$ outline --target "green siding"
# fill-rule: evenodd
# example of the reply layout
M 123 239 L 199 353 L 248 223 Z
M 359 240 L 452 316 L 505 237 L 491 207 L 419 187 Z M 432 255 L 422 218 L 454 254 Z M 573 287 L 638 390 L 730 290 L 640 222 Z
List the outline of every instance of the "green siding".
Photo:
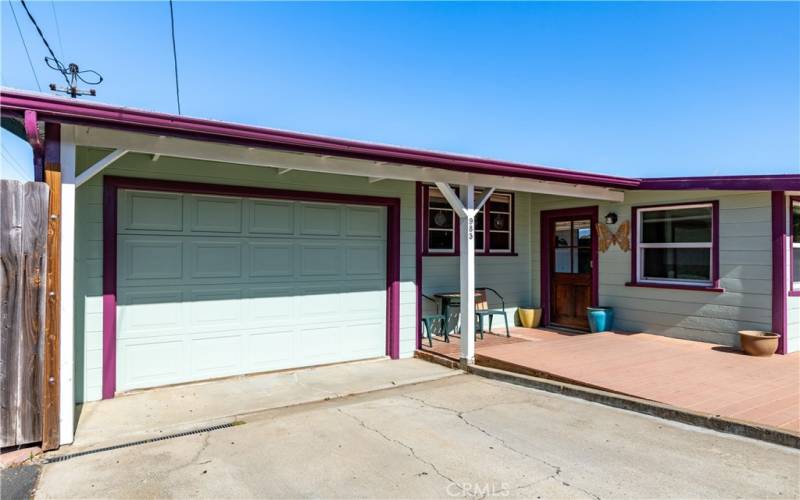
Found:
M 515 201 L 514 221 L 516 256 L 476 256 L 476 287 L 487 286 L 495 289 L 504 297 L 509 314 L 509 321 L 513 323 L 516 308 L 530 305 L 532 298 L 530 277 L 532 260 L 531 247 L 531 213 L 530 204 L 531 196 L 527 193 L 516 193 L 514 197 Z M 425 294 L 431 296 L 437 292 L 458 291 L 460 284 L 459 258 L 451 256 L 423 256 L 423 289 Z M 435 309 L 435 305 L 426 299 L 423 305 L 425 313 L 432 313 Z
M 724 293 L 626 287 L 625 283 L 630 281 L 631 252 L 622 252 L 617 245 L 599 256 L 600 304 L 615 308 L 618 328 L 630 331 L 643 331 L 681 338 L 731 345 L 738 343 L 737 331 L 744 329 L 771 330 L 771 251 L 770 232 L 771 207 L 770 194 L 765 192 L 663 191 L 627 192 L 624 203 L 598 203 L 600 219 L 608 212 L 617 212 L 620 222 L 631 219 L 631 207 L 667 203 L 720 200 L 720 278 Z M 593 205 L 585 200 L 540 196 L 534 196 L 531 209 L 534 248 L 539 248 L 540 212 L 544 210 Z M 540 302 L 540 257 L 537 251 L 533 257 L 532 277 L 534 302 Z
M 154 163 L 149 155 L 129 153 L 106 170 L 103 174 L 123 176 L 235 185 L 258 186 L 276 188 L 393 197 L 401 198 L 400 354 L 404 357 L 412 356 L 416 345 L 415 230 L 414 208 L 416 188 L 412 182 L 384 181 L 371 184 L 365 178 L 294 171 L 279 176 L 276 169 L 270 168 L 162 157 Z M 102 176 L 97 176 L 78 189 L 76 197 L 76 369 L 76 401 L 100 400 L 102 379 Z M 107 154 L 107 150 L 80 147 L 77 152 L 78 173 Z M 160 222 L 167 227 L 173 221 L 163 218 Z

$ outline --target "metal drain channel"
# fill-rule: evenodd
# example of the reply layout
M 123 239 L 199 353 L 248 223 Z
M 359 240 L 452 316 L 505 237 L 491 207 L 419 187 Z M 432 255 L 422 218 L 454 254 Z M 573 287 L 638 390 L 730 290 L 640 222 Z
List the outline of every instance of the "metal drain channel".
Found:
M 42 464 L 48 464 L 66 461 L 74 458 L 130 447 L 193 435 L 229 428 L 242 424 L 242 422 L 232 422 L 221 424 L 157 437 L 94 449 L 84 451 L 50 458 L 41 461 Z

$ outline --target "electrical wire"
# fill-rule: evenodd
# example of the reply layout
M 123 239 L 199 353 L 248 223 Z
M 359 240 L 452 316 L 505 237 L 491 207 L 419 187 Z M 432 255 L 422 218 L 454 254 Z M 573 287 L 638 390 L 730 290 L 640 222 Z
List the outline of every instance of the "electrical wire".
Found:
M 173 1 L 169 0 L 171 27 L 172 44 L 174 63 L 175 84 L 176 88 L 176 97 L 177 101 L 178 115 L 182 114 L 181 113 L 180 94 L 179 86 L 178 69 L 178 65 L 176 48 L 175 33 L 174 20 Z
M 60 53 L 61 57 L 64 58 L 64 51 L 62 39 L 60 29 L 60 25 L 56 11 L 55 0 L 51 0 L 51 6 L 55 23 L 59 43 Z
M 75 82 L 70 80 L 70 76 L 90 85 L 97 85 L 103 81 L 103 77 L 97 72 L 93 70 L 78 70 L 76 65 L 70 64 L 68 68 L 60 61 L 52 49 L 43 32 L 33 16 L 24 0 L 19 0 L 25 10 L 30 20 L 36 29 L 42 41 L 49 52 L 50 56 L 45 58 L 45 62 L 50 68 L 60 72 L 66 81 L 67 87 L 72 88 Z M 88 80 L 82 75 L 88 75 L 90 74 L 95 76 L 93 80 Z M 74 67 L 75 71 L 71 68 Z
M 14 170 L 24 178 L 29 178 L 31 177 L 30 173 L 26 173 L 25 170 L 19 163 L 11 154 L 4 144 L 2 144 L 2 157 L 6 160 L 5 164 L 13 170 Z
M 41 93 L 42 90 L 29 52 L 20 26 L 11 0 L 9 0 L 9 5 L 11 8 L 12 14 L 22 43 L 30 66 L 32 72 L 38 89 Z
M 53 68 L 48 61 L 48 66 L 54 69 L 61 71 L 65 79 L 68 86 L 70 86 L 70 81 L 67 75 L 67 71 L 63 64 L 59 61 L 35 19 L 32 15 L 25 1 L 26 0 L 20 0 L 20 1 L 30 20 L 36 29 L 41 39 L 49 52 L 51 57 L 57 64 L 58 68 Z M 46 62 L 47 58 L 45 58 Z

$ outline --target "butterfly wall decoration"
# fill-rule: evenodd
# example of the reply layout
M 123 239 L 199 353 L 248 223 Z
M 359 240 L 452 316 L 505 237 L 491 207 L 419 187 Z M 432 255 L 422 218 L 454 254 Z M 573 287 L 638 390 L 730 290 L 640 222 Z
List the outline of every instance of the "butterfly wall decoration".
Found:
M 601 223 L 597 223 L 596 227 L 599 236 L 598 241 L 599 250 L 602 252 L 606 252 L 612 245 L 617 244 L 623 252 L 628 252 L 630 249 L 630 221 L 621 222 L 615 233 L 606 225 Z

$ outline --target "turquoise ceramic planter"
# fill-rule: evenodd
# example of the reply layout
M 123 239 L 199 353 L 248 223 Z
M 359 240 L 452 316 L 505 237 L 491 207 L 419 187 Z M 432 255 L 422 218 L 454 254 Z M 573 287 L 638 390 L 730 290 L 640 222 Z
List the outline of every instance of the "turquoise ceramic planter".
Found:
M 590 330 L 592 333 L 607 331 L 613 330 L 614 314 L 613 308 L 587 307 L 587 313 Z

